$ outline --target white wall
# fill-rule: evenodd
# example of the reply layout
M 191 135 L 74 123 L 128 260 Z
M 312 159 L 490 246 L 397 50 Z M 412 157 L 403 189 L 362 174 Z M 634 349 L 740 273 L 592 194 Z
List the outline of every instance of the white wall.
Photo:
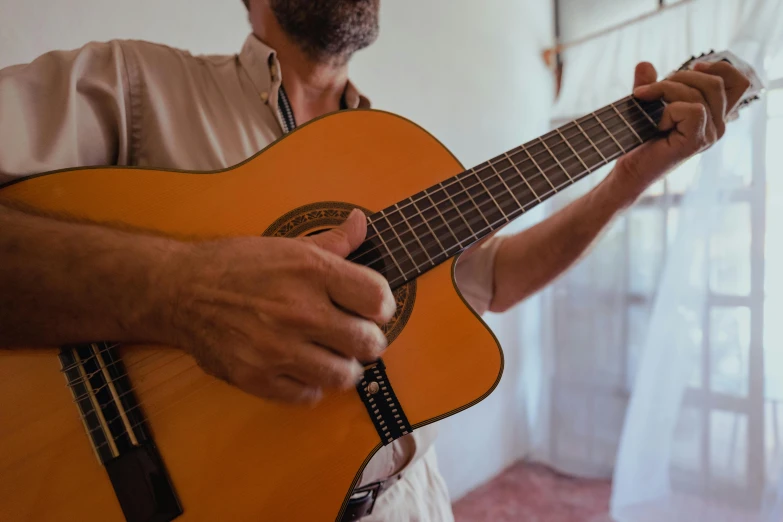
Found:
M 552 81 L 540 58 L 540 51 L 551 42 L 550 2 L 529 0 L 383 0 L 382 31 L 379 41 L 370 49 L 359 54 L 352 68 L 353 79 L 379 108 L 396 112 L 421 124 L 446 144 L 466 165 L 476 164 L 546 131 L 551 105 Z M 232 53 L 237 51 L 249 30 L 241 0 L 137 0 L 133 1 L 79 0 L 46 3 L 0 0 L 0 67 L 29 60 L 52 48 L 74 48 L 88 41 L 121 38 L 146 39 L 186 48 L 196 53 Z M 515 346 L 517 325 L 488 318 L 506 348 L 506 371 L 498 391 L 478 406 L 442 423 L 439 441 L 440 462 L 453 496 L 457 498 L 524 454 L 526 443 L 518 397 L 521 357 Z
M 586 36 L 656 10 L 659 4 L 658 0 L 560 0 L 561 37 L 563 42 L 569 42 Z M 669 0 L 665 3 L 674 3 L 675 0 Z

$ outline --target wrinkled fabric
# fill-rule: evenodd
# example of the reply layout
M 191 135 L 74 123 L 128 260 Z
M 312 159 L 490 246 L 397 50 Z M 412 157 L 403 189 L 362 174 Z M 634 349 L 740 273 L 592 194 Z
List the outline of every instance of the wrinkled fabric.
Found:
M 0 183 L 43 172 L 83 166 L 123 165 L 197 171 L 222 169 L 240 163 L 283 136 L 283 125 L 277 106 L 283 72 L 275 52 L 251 34 L 238 56 L 197 56 L 165 46 L 139 41 L 115 41 L 89 44 L 77 50 L 48 52 L 29 64 L 13 66 L 0 71 Z M 405 470 L 403 478 L 383 494 L 370 521 L 452 521 L 448 491 L 438 471 L 432 445 L 437 429 L 430 425 L 381 449 L 366 467 L 360 484 L 375 482 Z M 492 298 L 494 256 L 501 239 L 496 237 L 467 252 L 458 264 L 457 279 L 464 296 L 480 314 L 486 311 Z M 370 102 L 349 82 L 344 95 L 348 108 L 369 108 Z

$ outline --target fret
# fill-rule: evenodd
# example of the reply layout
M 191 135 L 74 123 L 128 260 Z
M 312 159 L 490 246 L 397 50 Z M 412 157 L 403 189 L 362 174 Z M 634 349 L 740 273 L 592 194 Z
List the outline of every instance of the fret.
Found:
M 582 160 L 561 132 L 557 129 L 540 139 L 548 155 L 555 161 L 550 168 L 546 168 L 547 172 L 552 171 L 556 173 L 549 177 L 560 191 L 562 187 L 572 184 L 579 177 L 583 175 L 584 169 Z M 562 171 L 565 176 L 557 176 L 558 171 Z
M 508 222 L 508 216 L 498 201 L 499 199 L 501 200 L 508 195 L 501 183 L 496 183 L 493 177 L 495 173 L 489 162 L 486 162 L 477 173 L 477 168 L 472 169 L 473 174 L 477 177 L 481 185 L 489 196 L 499 211 L 502 218 Z M 482 178 L 481 173 L 488 170 L 492 172 L 487 179 Z M 493 194 L 492 189 L 499 193 L 497 194 Z M 488 181 L 489 186 L 486 185 Z M 497 221 L 494 219 L 493 223 Z
M 411 225 L 407 217 L 400 209 L 399 204 L 394 204 L 396 212 L 392 213 L 391 215 L 400 217 L 407 227 L 407 231 L 400 234 L 402 240 L 409 245 L 413 244 L 408 238 L 408 236 L 412 236 L 413 240 L 418 244 L 421 249 L 420 253 L 414 253 L 414 257 L 416 260 L 418 268 L 424 266 L 427 262 L 433 266 L 436 264 L 433 260 L 418 234 Z M 419 260 L 423 257 L 427 259 Z M 414 244 L 412 248 L 416 248 Z
M 626 153 L 638 147 L 643 141 L 636 131 L 636 129 L 629 128 L 629 120 L 623 118 L 612 108 L 603 120 L 607 127 L 613 135 L 620 143 L 623 147 Z
M 576 122 L 571 126 L 562 128 L 562 132 L 571 147 L 577 151 L 580 158 L 586 167 L 590 169 L 588 172 L 593 172 L 602 166 L 608 163 L 607 156 L 617 153 L 621 153 L 620 149 L 613 142 L 597 123 L 593 123 L 593 127 L 589 127 L 592 116 L 584 120 L 584 125 L 577 125 Z M 580 178 L 584 175 L 585 170 L 581 171 Z
M 558 129 L 555 130 L 559 134 L 563 141 L 573 153 L 574 157 L 580 162 L 586 172 L 589 173 L 591 172 L 591 168 L 586 164 L 577 151 L 571 144 L 564 134 Z
M 506 197 L 507 204 L 512 207 L 503 213 L 506 215 L 513 215 L 517 210 L 525 209 L 507 183 L 502 174 L 511 170 L 513 164 L 508 159 L 502 159 L 496 163 L 491 160 L 488 164 L 494 173 L 494 174 L 500 181 L 513 200 L 509 200 Z
M 369 231 L 368 236 L 377 236 L 372 239 L 364 241 L 352 254 L 348 259 L 353 262 L 363 265 L 383 275 L 389 282 L 398 280 L 403 277 L 403 271 L 398 265 L 396 259 L 386 245 L 382 236 L 378 233 L 373 223 L 369 222 L 368 227 Z
M 614 142 L 623 154 L 626 153 L 626 150 L 620 143 L 613 134 L 606 126 L 600 118 L 596 113 L 597 112 L 592 112 L 591 114 L 607 134 Z M 613 155 L 608 156 L 612 157 Z
M 389 225 L 389 227 L 393 234 L 412 263 L 414 268 L 417 272 L 421 273 L 420 266 L 415 259 L 411 254 L 406 244 L 402 239 L 395 228 L 394 224 L 392 222 L 386 214 L 384 210 L 378 212 L 385 220 Z
M 544 199 L 546 194 L 550 192 L 552 187 L 548 179 L 543 173 L 541 166 L 536 164 L 528 150 L 528 145 L 514 149 L 518 151 L 511 154 L 510 159 L 517 167 L 523 178 L 529 185 L 534 193 L 541 199 Z
M 518 167 L 518 166 L 511 158 L 508 153 L 504 153 L 504 154 L 511 164 L 516 172 L 523 181 L 525 185 L 536 200 L 540 203 L 541 199 L 540 197 L 533 188 L 527 179 L 522 173 Z
M 366 265 L 380 272 L 396 287 L 401 280 L 409 281 L 448 259 L 538 203 L 542 202 L 566 187 L 651 138 L 658 132 L 656 122 L 664 105 L 659 102 L 645 102 L 628 97 L 556 129 L 536 139 L 433 186 L 374 215 L 370 221 L 371 238 L 363 243 L 348 259 L 358 262 L 366 261 Z
M 476 211 L 475 215 L 481 218 L 484 223 L 491 228 L 491 220 L 482 212 L 480 204 L 478 204 L 471 193 L 471 189 L 475 188 L 478 184 L 475 179 L 471 179 L 467 184 L 462 181 L 462 176 L 466 175 L 469 177 L 474 175 L 471 173 L 463 173 L 452 178 L 457 182 L 449 184 L 449 189 L 454 188 L 458 188 L 462 190 L 459 192 L 453 192 L 452 195 L 455 199 L 461 198 L 463 194 L 469 199 Z M 478 231 L 481 232 L 486 228 L 480 223 L 475 223 L 475 227 L 482 226 Z M 468 217 L 471 223 L 475 221 L 472 215 Z M 481 198 L 482 194 L 477 194 L 477 197 Z
M 407 281 L 408 279 L 408 274 L 413 270 L 409 269 L 405 271 L 397 259 L 393 252 L 393 248 L 390 248 L 380 229 L 382 225 L 381 220 L 377 224 L 369 219 L 368 225 L 373 228 L 375 234 L 382 245 L 386 253 L 391 260 L 398 271 L 401 277 Z M 393 281 L 392 276 L 387 274 L 386 277 L 388 281 Z
M 509 219 L 498 202 L 497 198 L 501 198 L 508 195 L 502 192 L 503 188 L 501 184 L 490 181 L 489 185 L 497 193 L 497 197 L 484 181 L 482 174 L 491 171 L 486 163 L 471 170 L 464 176 L 460 176 L 460 182 L 467 190 L 473 201 L 478 202 L 478 207 L 490 228 L 494 229 L 503 224 L 508 223 Z
M 447 184 L 441 183 L 438 184 L 441 189 L 457 211 L 461 220 L 465 223 L 466 229 L 475 239 L 479 239 L 477 232 L 484 228 L 481 223 L 486 221 L 476 205 L 470 200 L 459 183 L 456 183 L 452 178 Z M 455 230 L 459 230 L 462 226 L 455 226 Z M 476 217 L 480 218 L 477 221 Z
M 434 209 L 455 242 L 461 249 L 463 245 L 459 238 L 455 233 L 448 221 L 436 204 L 429 193 L 429 188 L 422 192 L 426 195 L 427 201 L 431 204 L 431 208 Z M 422 206 L 426 206 L 426 202 L 422 203 L 421 199 L 414 197 L 414 204 L 421 210 Z M 446 245 L 450 244 L 447 236 L 445 234 L 440 237 Z M 430 217 L 426 216 L 426 213 L 428 209 L 424 208 L 423 213 L 425 213 L 425 221 L 430 222 L 434 220 Z M 435 229 L 441 229 L 437 225 Z M 447 247 L 447 250 L 451 250 L 451 247 Z
M 631 99 L 636 107 L 637 107 L 652 125 L 657 129 L 658 125 L 652 118 L 642 107 L 637 101 L 635 97 L 631 97 Z
M 635 105 L 647 116 L 649 117 L 654 128 L 658 133 L 658 127 L 665 108 L 665 104 L 662 100 L 646 101 L 634 98 Z
M 604 163 L 608 163 L 609 162 L 600 149 L 590 138 L 588 134 L 584 130 L 579 121 L 580 120 L 575 120 L 574 123 L 586 140 L 590 145 L 601 157 Z
M 450 227 L 450 229 L 460 243 L 462 247 L 478 238 L 473 231 L 465 217 L 443 186 L 442 182 L 433 187 L 434 191 L 428 189 L 428 194 Z
M 538 141 L 543 145 L 545 149 L 554 160 L 560 168 L 566 175 L 569 182 L 574 182 L 572 177 L 555 154 L 553 152 L 547 144 L 545 140 L 546 139 L 538 138 Z
M 625 114 L 627 119 L 632 122 L 639 137 L 645 141 L 655 136 L 658 132 L 658 126 L 652 118 L 635 99 L 630 98 L 621 102 L 620 108 Z
M 613 102 L 610 106 L 617 114 L 631 131 L 634 135 L 639 141 L 641 143 L 645 142 L 637 133 L 633 126 L 631 125 L 617 108 Z
M 435 207 L 428 204 L 428 198 L 421 193 L 401 202 L 401 210 L 410 226 L 419 237 L 430 258 L 435 265 L 449 258 L 449 250 L 453 250 L 455 246 L 459 249 L 456 239 L 449 235 L 447 224 L 439 216 Z M 436 227 L 445 236 L 442 241 L 436 231 Z M 444 244 L 447 240 L 451 241 Z
M 528 149 L 528 147 L 523 147 L 523 150 L 532 163 L 539 172 L 541 176 L 551 187 L 556 193 L 557 191 L 555 186 L 552 182 L 547 176 L 544 170 L 540 167 L 538 162 L 534 158 L 534 157 Z
M 537 197 L 529 187 L 525 180 L 521 175 L 517 167 L 512 161 L 506 152 L 504 154 L 492 159 L 489 163 L 495 173 L 509 193 L 510 197 L 506 197 L 499 201 L 504 208 L 504 211 L 508 216 L 517 215 L 529 205 L 537 201 Z M 491 182 L 496 184 L 501 185 L 495 181 Z

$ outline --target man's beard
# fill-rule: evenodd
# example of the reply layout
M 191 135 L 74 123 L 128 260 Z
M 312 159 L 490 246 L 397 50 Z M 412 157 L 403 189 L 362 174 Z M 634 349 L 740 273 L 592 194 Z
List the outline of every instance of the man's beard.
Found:
M 379 30 L 379 8 L 380 0 L 270 0 L 270 6 L 278 22 L 287 35 L 306 53 L 313 59 L 320 62 L 346 62 L 353 53 L 366 47 L 376 40 Z

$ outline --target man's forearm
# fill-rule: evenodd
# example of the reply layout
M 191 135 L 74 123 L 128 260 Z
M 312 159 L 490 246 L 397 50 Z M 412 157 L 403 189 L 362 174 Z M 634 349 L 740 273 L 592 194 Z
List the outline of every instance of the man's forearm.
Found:
M 629 192 L 627 185 L 618 181 L 619 172 L 615 170 L 605 180 L 589 193 L 573 202 L 564 209 L 538 224 L 516 235 L 506 238 L 497 251 L 494 266 L 494 295 L 489 309 L 494 312 L 504 311 L 543 288 L 574 264 L 586 251 L 616 214 L 630 204 L 634 198 Z
M 94 225 L 68 222 L 29 214 L 0 205 L 0 347 L 45 346 L 97 340 L 152 342 L 158 341 L 159 323 L 166 320 L 159 302 L 166 298 L 162 267 L 181 243 L 168 239 L 131 233 Z

